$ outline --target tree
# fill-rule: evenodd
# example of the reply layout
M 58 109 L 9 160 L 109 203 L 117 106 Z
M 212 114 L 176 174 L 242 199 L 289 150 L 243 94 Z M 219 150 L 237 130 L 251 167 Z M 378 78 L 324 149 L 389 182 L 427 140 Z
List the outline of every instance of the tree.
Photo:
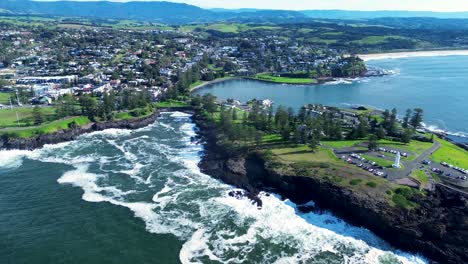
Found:
M 423 110 L 420 108 L 415 108 L 410 123 L 413 128 L 416 129 L 420 127 L 423 121 Z
M 408 128 L 411 117 L 412 111 L 411 109 L 407 109 L 406 112 L 405 117 L 403 119 L 403 125 L 402 123 L 403 128 Z
M 290 140 L 291 134 L 291 130 L 289 126 L 288 125 L 286 126 L 282 129 L 281 130 L 281 136 L 284 141 L 286 141 Z
M 359 124 L 357 130 L 357 137 L 359 138 L 363 138 L 367 136 L 369 132 L 369 125 L 367 119 L 362 117 L 359 117 Z
M 76 107 L 75 109 L 76 100 L 74 96 L 68 94 L 61 97 L 57 100 L 56 107 L 56 113 L 59 118 L 61 118 L 74 115 L 76 114 Z
M 401 135 L 401 142 L 402 142 L 406 144 L 410 143 L 413 133 L 414 132 L 410 129 L 405 129 L 403 133 Z
M 34 125 L 41 125 L 44 121 L 44 116 L 39 106 L 35 106 L 32 113 L 34 121 Z
M 95 99 L 88 95 L 84 95 L 79 98 L 79 103 L 81 107 L 81 109 L 82 115 L 87 116 L 90 120 L 94 120 L 96 113 L 96 103 Z
M 368 149 L 371 151 L 377 150 L 378 149 L 378 145 L 377 140 L 378 140 L 377 136 L 373 135 L 371 135 L 369 136 Z
M 207 94 L 202 97 L 203 109 L 209 113 L 214 113 L 217 109 L 216 101 L 216 97 L 214 95 L 210 94 Z
M 201 106 L 202 104 L 202 99 L 200 95 L 196 95 L 195 97 L 192 97 L 191 104 L 194 108 L 197 108 Z
M 377 137 L 380 141 L 380 139 L 384 139 L 385 138 L 385 134 L 386 134 L 384 129 L 381 125 L 378 129 L 377 127 L 376 134 Z
M 285 128 L 289 121 L 289 119 L 287 111 L 281 106 L 279 106 L 275 115 L 275 122 L 276 126 L 280 128 L 282 130 Z

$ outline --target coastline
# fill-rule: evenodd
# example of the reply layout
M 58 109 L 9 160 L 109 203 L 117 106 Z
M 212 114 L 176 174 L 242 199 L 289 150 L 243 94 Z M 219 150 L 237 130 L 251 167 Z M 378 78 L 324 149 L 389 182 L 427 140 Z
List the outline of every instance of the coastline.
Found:
M 357 54 L 357 56 L 365 61 L 377 60 L 388 59 L 409 58 L 414 57 L 423 57 L 446 56 L 468 56 L 468 49 L 462 50 L 443 50 L 409 51 L 393 52 L 383 53 L 361 54 Z
M 204 147 L 204 153 L 198 166 L 203 173 L 241 189 L 246 192 L 232 194 L 246 197 L 254 204 L 261 208 L 262 202 L 258 195 L 262 191 L 277 193 L 284 199 L 288 199 L 297 204 L 303 204 L 313 200 L 316 205 L 309 209 L 318 211 L 328 210 L 337 216 L 354 225 L 363 227 L 371 231 L 396 248 L 418 254 L 422 254 L 428 259 L 429 263 L 462 263 L 466 258 L 465 253 L 467 248 L 458 244 L 464 239 L 462 226 L 448 220 L 451 218 L 464 219 L 463 205 L 453 201 L 467 199 L 439 184 L 433 193 L 417 198 L 420 205 L 417 209 L 409 210 L 397 207 L 379 199 L 374 199 L 362 193 L 356 192 L 338 185 L 321 177 L 305 176 L 295 173 L 290 173 L 275 169 L 275 164 L 270 162 L 267 156 L 258 151 L 233 154 L 217 143 L 216 127 L 196 112 L 192 119 L 198 127 L 197 137 Z
M 170 111 L 170 109 L 155 109 L 151 115 L 145 117 L 125 120 L 119 120 L 88 124 L 84 126 L 73 129 L 62 130 L 52 133 L 29 138 L 8 138 L 0 137 L 0 150 L 11 150 L 15 149 L 24 150 L 32 150 L 40 148 L 47 144 L 54 144 L 71 141 L 84 134 L 113 128 L 122 129 L 136 129 L 144 127 L 156 121 L 162 111 Z
M 190 92 L 193 92 L 204 87 L 205 86 L 212 84 L 223 82 L 228 80 L 243 79 L 245 79 L 242 77 L 222 77 L 224 78 L 219 78 L 211 81 L 207 81 L 192 88 L 190 88 Z

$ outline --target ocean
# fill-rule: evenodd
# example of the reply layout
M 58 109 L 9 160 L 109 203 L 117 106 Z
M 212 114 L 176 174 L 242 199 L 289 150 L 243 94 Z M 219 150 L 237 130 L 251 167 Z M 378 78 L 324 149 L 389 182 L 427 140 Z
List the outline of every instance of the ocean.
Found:
M 410 57 L 393 59 L 389 58 L 367 61 L 368 65 L 373 68 L 383 69 L 392 73 L 386 76 L 362 78 L 355 80 L 343 79 L 320 85 L 292 85 L 268 83 L 251 80 L 232 80 L 206 86 L 195 92 L 198 94 L 211 93 L 222 99 L 234 98 L 244 102 L 254 98 L 259 99 L 272 99 L 276 106 L 283 105 L 297 109 L 306 104 L 316 103 L 341 107 L 366 106 L 378 109 L 389 109 L 396 108 L 401 118 L 408 108 L 423 108 L 426 127 L 435 131 L 444 131 L 458 137 L 458 141 L 468 141 L 468 56 L 440 56 L 438 57 Z
M 261 193 L 264 207 L 260 210 L 247 199 L 237 199 L 227 194 L 235 188 L 200 172 L 198 165 L 204 148 L 193 140 L 197 130 L 187 114 L 176 112 L 165 113 L 153 125 L 135 130 L 111 129 L 80 136 L 77 140 L 45 147 L 34 151 L 0 151 L 0 263 L 212 263 L 426 263 L 424 257 L 399 251 L 366 229 L 351 225 L 327 212 L 317 213 L 302 213 L 297 205 L 274 194 Z

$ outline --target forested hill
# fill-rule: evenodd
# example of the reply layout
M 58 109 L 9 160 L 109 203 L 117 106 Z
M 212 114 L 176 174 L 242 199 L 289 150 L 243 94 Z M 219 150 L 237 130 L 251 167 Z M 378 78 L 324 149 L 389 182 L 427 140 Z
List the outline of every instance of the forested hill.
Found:
M 0 0 L 0 8 L 17 14 L 37 14 L 61 16 L 86 17 L 113 19 L 130 19 L 157 22 L 168 24 L 182 24 L 198 22 L 211 22 L 225 20 L 268 22 L 304 21 L 308 17 L 300 12 L 291 11 L 271 10 L 260 10 L 253 12 L 216 12 L 186 4 L 167 2 L 128 2 L 124 3 L 103 1 L 95 2 L 62 1 L 52 2 L 47 2 L 24 0 Z
M 337 10 L 306 10 L 301 12 L 309 17 L 327 19 L 363 19 L 386 18 L 390 17 L 395 18 L 417 18 L 424 17 L 429 18 L 452 19 L 464 18 L 468 18 L 468 12 L 441 12 L 419 11 L 359 11 Z

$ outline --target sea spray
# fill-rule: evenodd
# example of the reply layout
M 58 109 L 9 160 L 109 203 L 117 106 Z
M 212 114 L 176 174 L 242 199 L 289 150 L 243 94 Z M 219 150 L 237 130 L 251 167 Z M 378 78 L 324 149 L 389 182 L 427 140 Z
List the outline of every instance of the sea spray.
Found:
M 84 202 L 103 203 L 126 208 L 137 218 L 143 221 L 147 232 L 158 234 L 171 234 L 183 243 L 178 253 L 181 263 L 202 263 L 210 261 L 238 263 L 292 263 L 340 261 L 346 263 L 378 263 L 383 259 L 389 263 L 425 263 L 423 258 L 397 251 L 366 229 L 352 226 L 328 213 L 301 213 L 293 202 L 281 200 L 278 196 L 261 192 L 264 207 L 260 210 L 247 199 L 237 199 L 227 194 L 235 188 L 201 173 L 197 165 L 203 150 L 202 146 L 192 141 L 196 128 L 190 121 L 190 116 L 182 113 L 166 113 L 151 127 L 133 131 L 121 130 L 102 131 L 81 137 L 75 141 L 30 152 L 12 153 L 13 160 L 23 160 L 17 167 L 26 166 L 27 159 L 44 163 L 53 170 L 58 163 L 67 169 L 57 180 L 58 184 L 80 188 Z

